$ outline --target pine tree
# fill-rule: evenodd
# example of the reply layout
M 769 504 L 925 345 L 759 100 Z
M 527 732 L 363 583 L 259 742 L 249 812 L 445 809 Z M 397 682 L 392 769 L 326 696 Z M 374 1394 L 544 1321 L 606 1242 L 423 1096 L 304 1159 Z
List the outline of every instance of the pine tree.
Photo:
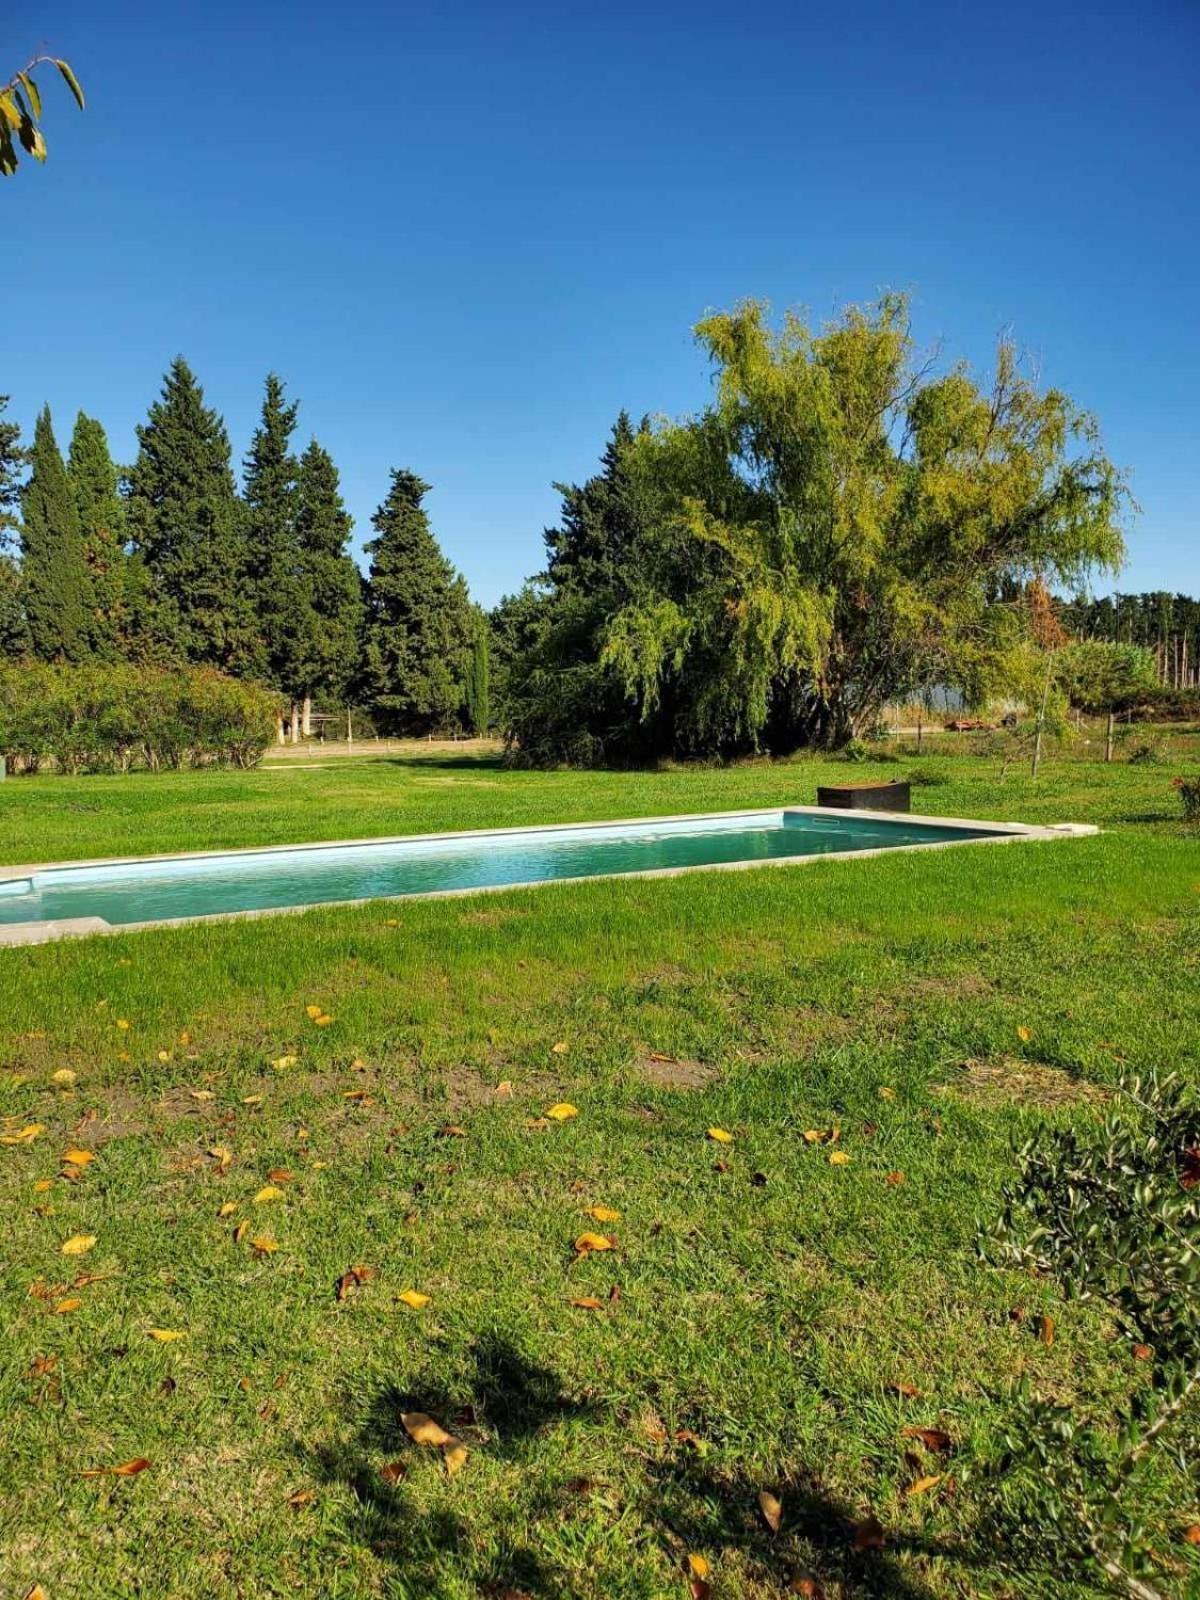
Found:
M 371 520 L 377 536 L 365 546 L 371 560 L 367 589 L 368 611 L 363 685 L 379 722 L 386 730 L 416 734 L 433 731 L 454 721 L 462 707 L 465 667 L 471 644 L 470 603 L 464 580 L 455 571 L 438 546 L 421 503 L 430 486 L 409 471 L 393 470 L 390 492 Z
M 244 467 L 248 575 L 252 585 L 267 674 L 273 684 L 291 698 L 304 694 L 313 647 L 314 624 L 301 561 L 297 530 L 298 494 L 297 482 L 298 464 L 289 447 L 299 408 L 297 402 L 286 402 L 283 381 L 274 373 L 267 375 L 260 422 L 253 436 Z
M 118 477 L 102 424 L 81 411 L 76 418 L 68 459 L 68 470 L 75 496 L 84 554 L 91 584 L 93 611 L 90 635 L 91 652 L 103 660 L 114 660 L 128 654 L 129 623 L 126 590 L 128 560 L 126 553 L 125 508 L 118 489 Z
M 311 652 L 300 688 L 303 693 L 343 697 L 357 668 L 363 612 L 363 581 L 348 547 L 353 523 L 342 502 L 338 472 L 328 452 L 314 439 L 305 450 L 299 462 L 296 528 L 308 604 L 313 621 Z
M 53 431 L 48 405 L 38 416 L 30 457 L 31 475 L 22 492 L 22 595 L 32 649 L 40 659 L 80 662 L 90 654 L 92 615 L 91 592 L 74 492 Z
M 166 376 L 161 397 L 151 408 L 147 422 L 138 428 L 139 453 L 129 478 L 128 527 L 155 591 L 162 621 L 184 661 L 213 665 L 244 677 L 261 674 L 266 660 L 257 631 L 242 512 L 232 472 L 229 439 L 221 416 L 205 405 L 203 391 L 185 360 L 178 356 Z

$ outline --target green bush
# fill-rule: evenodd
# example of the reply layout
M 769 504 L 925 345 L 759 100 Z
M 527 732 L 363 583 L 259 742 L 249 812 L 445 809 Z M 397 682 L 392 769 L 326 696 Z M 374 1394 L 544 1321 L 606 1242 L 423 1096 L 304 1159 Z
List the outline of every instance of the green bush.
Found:
M 0 749 L 15 771 L 35 772 L 48 764 L 66 774 L 224 765 L 245 768 L 257 763 L 274 736 L 277 698 L 264 688 L 205 669 L 157 669 L 123 663 L 70 666 L 23 661 L 0 666 Z
M 1180 776 L 1173 779 L 1173 786 L 1179 791 L 1185 819 L 1193 822 L 1200 821 L 1200 776 L 1188 777 Z

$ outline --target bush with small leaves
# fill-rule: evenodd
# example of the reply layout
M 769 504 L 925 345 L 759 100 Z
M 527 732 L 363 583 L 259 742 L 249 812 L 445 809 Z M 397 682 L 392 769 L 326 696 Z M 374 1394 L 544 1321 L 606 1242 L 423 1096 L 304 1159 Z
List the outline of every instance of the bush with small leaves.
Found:
M 1053 1278 L 1068 1299 L 1093 1302 L 1107 1313 L 1144 1374 L 1128 1400 L 1108 1414 L 1089 1414 L 1036 1393 L 1027 1374 L 1011 1398 L 1003 1452 L 976 1467 L 976 1475 L 995 1486 L 996 1504 L 1021 1526 L 1020 1545 L 1009 1545 L 1010 1556 L 1032 1547 L 1038 1558 L 1077 1578 L 1081 1571 L 1138 1600 L 1155 1600 L 1155 1549 L 1162 1538 L 1141 1488 L 1147 1468 L 1200 1396 L 1200 1100 L 1176 1073 L 1122 1078 L 1111 1110 L 1099 1128 L 1043 1131 L 1020 1151 L 1020 1177 L 1006 1190 L 1003 1215 L 981 1238 L 982 1253 L 991 1263 Z M 1200 1565 L 1190 1553 L 1182 1556 L 1193 1583 L 1200 1584 Z
M 1173 786 L 1179 793 L 1183 809 L 1185 820 L 1192 822 L 1200 821 L 1200 775 L 1191 777 L 1179 776 L 1173 780 Z

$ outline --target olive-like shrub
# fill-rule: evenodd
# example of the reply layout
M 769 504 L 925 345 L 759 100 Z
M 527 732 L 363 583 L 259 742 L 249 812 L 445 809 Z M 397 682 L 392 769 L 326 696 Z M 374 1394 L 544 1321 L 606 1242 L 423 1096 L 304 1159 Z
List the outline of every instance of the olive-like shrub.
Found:
M 172 769 L 213 765 L 245 768 L 257 764 L 275 734 L 278 698 L 266 688 L 201 668 L 157 668 L 126 663 L 74 666 L 22 661 L 0 665 L 0 751 L 13 771 L 55 770 L 64 774 Z

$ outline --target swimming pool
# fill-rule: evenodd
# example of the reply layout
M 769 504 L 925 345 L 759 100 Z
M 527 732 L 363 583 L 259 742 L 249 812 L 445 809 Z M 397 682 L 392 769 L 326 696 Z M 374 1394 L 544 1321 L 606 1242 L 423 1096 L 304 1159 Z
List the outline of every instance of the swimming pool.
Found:
M 1064 825 L 1055 828 L 791 807 L 785 809 L 447 834 L 18 868 L 0 868 L 0 944 L 23 944 L 63 936 L 379 899 L 454 894 L 575 879 L 799 862 L 815 857 L 1092 831 Z

